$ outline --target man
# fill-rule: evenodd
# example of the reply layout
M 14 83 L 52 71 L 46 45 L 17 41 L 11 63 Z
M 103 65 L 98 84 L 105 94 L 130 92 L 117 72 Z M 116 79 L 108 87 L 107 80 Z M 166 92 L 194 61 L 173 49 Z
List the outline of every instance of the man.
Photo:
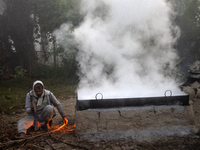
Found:
M 47 130 L 48 130 L 50 123 L 51 125 L 52 119 L 55 115 L 55 112 L 53 108 L 52 104 L 56 107 L 59 113 L 62 117 L 63 119 L 63 123 L 67 124 L 69 122 L 68 121 L 65 114 L 63 109 L 60 103 L 53 94 L 53 93 L 45 89 L 43 84 L 42 81 L 41 81 L 38 80 L 33 83 L 33 90 L 28 93 L 27 92 L 26 99 L 25 110 L 28 115 L 24 118 L 18 121 L 18 133 L 20 134 L 19 138 L 24 138 L 26 134 L 27 129 L 31 127 L 32 125 L 34 126 L 39 128 L 41 122 L 45 122 L 45 126 Z

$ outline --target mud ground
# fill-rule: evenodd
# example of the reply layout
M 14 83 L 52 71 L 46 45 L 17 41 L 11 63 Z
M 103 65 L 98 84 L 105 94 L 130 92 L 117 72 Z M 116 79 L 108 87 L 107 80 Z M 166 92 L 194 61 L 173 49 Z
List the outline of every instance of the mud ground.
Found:
M 53 120 L 53 124 L 51 130 L 48 132 L 44 131 L 40 131 L 34 132 L 30 130 L 27 134 L 27 139 L 22 141 L 16 141 L 12 140 L 13 136 L 17 135 L 17 121 L 27 115 L 23 108 L 20 113 L 7 116 L 6 114 L 0 114 L 0 149 L 19 150 L 33 149 L 58 150 L 62 149 L 71 150 L 80 150 L 84 149 L 95 150 L 196 150 L 200 149 L 200 135 L 196 134 L 183 137 L 174 136 L 172 137 L 168 137 L 164 140 L 160 140 L 152 142 L 138 142 L 130 138 L 115 140 L 106 141 L 106 140 L 93 141 L 80 139 L 80 137 L 76 135 L 74 128 L 75 120 L 75 105 L 76 101 L 74 96 L 66 100 L 60 100 L 61 103 L 67 115 L 69 121 L 68 125 L 57 131 L 51 132 L 58 128 L 58 127 L 62 126 L 62 119 L 57 111 L 57 116 Z M 72 131 L 69 130 L 72 129 Z

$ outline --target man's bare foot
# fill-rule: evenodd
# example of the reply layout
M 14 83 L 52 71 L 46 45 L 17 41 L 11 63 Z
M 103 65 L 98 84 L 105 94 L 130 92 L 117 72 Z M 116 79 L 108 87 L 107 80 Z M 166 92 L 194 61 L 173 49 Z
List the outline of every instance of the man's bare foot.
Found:
M 11 139 L 14 140 L 18 140 L 26 138 L 25 137 L 25 133 L 22 132 L 18 135 L 20 136 L 15 136 Z

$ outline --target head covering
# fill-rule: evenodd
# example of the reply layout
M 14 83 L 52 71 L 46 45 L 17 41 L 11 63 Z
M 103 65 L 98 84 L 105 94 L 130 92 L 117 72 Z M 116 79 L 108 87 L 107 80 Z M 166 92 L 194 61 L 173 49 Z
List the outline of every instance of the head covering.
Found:
M 33 90 L 34 92 L 34 88 L 36 84 L 41 84 L 44 90 L 44 85 L 42 81 L 38 80 L 36 80 L 33 84 Z
M 37 106 L 42 105 L 43 98 L 44 92 L 44 86 L 42 81 L 38 80 L 34 82 L 33 85 L 33 96 L 37 98 L 38 102 L 37 101 Z M 34 88 L 36 84 L 41 84 L 43 88 L 43 91 L 41 95 L 37 95 L 34 90 Z

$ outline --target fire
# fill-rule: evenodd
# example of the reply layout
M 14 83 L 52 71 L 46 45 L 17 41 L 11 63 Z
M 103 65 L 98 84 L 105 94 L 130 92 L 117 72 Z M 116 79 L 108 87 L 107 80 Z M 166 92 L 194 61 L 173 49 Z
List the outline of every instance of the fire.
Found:
M 66 129 L 65 130 L 66 132 L 70 132 L 75 130 L 76 126 L 75 124 L 71 126 L 65 126 Z
M 67 124 L 63 124 L 63 125 L 59 127 L 59 125 L 53 125 L 53 127 L 51 128 L 55 129 L 49 132 L 54 132 L 58 131 L 63 132 L 70 132 L 75 130 L 76 129 L 76 125 L 75 124 L 70 126 L 67 126 Z M 65 127 L 65 128 L 64 129 L 64 127 Z

